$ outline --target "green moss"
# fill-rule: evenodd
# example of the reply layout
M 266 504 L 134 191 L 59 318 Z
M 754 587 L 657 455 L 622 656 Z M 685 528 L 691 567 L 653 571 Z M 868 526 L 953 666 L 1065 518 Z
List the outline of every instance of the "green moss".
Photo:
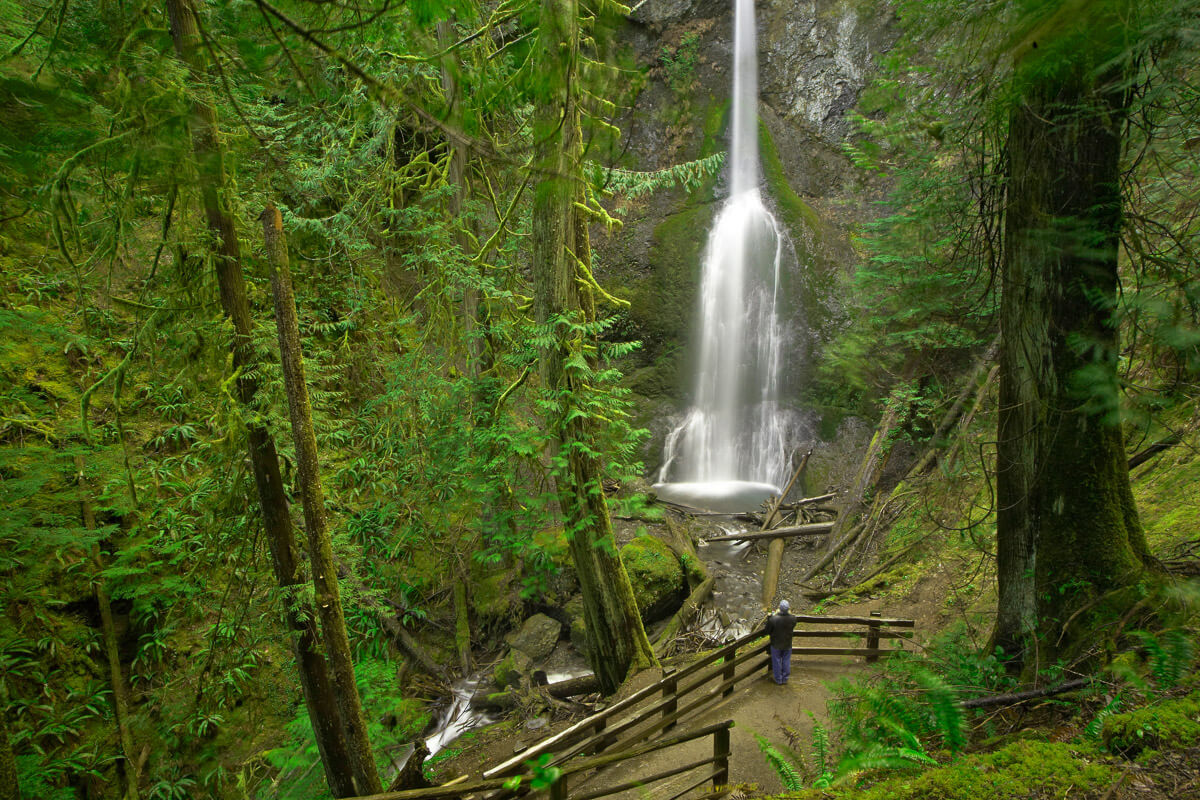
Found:
M 519 686 L 522 676 L 530 674 L 532 667 L 532 662 L 527 655 L 518 650 L 510 650 L 508 654 L 496 665 L 493 671 L 493 679 L 496 686 L 501 689 Z
M 684 553 L 679 556 L 680 563 L 689 586 L 695 587 L 704 581 L 708 576 L 707 570 L 702 560 L 687 553 Z
M 663 541 L 648 535 L 641 535 L 622 548 L 620 556 L 630 579 L 638 607 L 647 622 L 660 619 L 673 611 L 683 600 L 685 587 L 683 571 L 675 554 Z
M 1147 541 L 1152 550 L 1159 551 L 1176 543 L 1200 528 L 1200 457 L 1196 457 L 1192 448 L 1180 446 L 1157 457 L 1167 462 L 1158 465 L 1133 484 L 1134 496 Z M 1133 473 L 1137 477 L 1144 470 Z
M 1128 713 L 1116 714 L 1105 719 L 1102 730 L 1102 738 L 1106 747 L 1113 752 L 1129 757 L 1134 757 L 1146 750 L 1156 750 L 1168 746 L 1174 749 L 1181 749 L 1200 745 L 1200 690 L 1186 696 L 1144 707 Z
M 471 600 L 473 610 L 477 620 L 486 625 L 511 621 L 515 617 L 520 604 L 516 570 L 494 565 L 473 565 Z
M 849 786 L 832 790 L 810 790 L 778 796 L 809 800 L 840 798 L 863 800 L 999 800 L 1023 798 L 1058 798 L 1083 795 L 1111 785 L 1121 772 L 1117 766 L 1104 762 L 1101 756 L 1085 747 L 1066 744 L 1025 740 L 1015 742 L 991 754 L 964 757 L 949 765 L 913 775 L 897 776 L 863 791 Z
M 721 139 L 721 134 L 724 129 L 729 109 L 729 101 L 718 102 L 710 100 L 705 109 L 705 115 L 703 124 L 700 157 L 711 155 L 723 149 L 724 145 Z
M 650 255 L 653 273 L 630 293 L 630 316 L 639 329 L 644 331 L 650 344 L 678 343 L 686 339 L 694 311 L 701 270 L 701 260 L 706 231 L 711 223 L 713 208 L 707 205 L 689 205 L 680 212 L 668 217 L 655 227 Z M 648 383 L 646 375 L 640 375 L 639 382 Z
M 553 561 L 556 566 L 563 567 L 567 566 L 571 563 L 569 549 L 569 543 L 562 527 L 540 530 L 533 535 L 533 543 L 539 548 Z
M 771 196 L 776 202 L 781 220 L 790 232 L 798 251 L 803 241 L 807 241 L 805 234 L 811 235 L 814 248 L 819 250 L 824 225 L 818 214 L 802 199 L 793 191 L 788 181 L 774 141 L 766 127 L 760 123 L 759 131 L 760 157 L 763 171 Z

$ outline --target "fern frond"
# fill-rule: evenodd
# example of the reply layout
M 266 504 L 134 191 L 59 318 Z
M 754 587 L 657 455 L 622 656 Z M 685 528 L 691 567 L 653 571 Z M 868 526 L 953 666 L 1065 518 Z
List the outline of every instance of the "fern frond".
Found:
M 814 771 L 822 775 L 829 772 L 829 765 L 830 743 L 828 731 L 818 722 L 812 712 L 807 712 L 813 721 L 813 751 Z
M 914 673 L 914 679 L 924 690 L 924 697 L 931 709 L 936 730 L 941 736 L 946 747 L 953 752 L 958 753 L 966 746 L 966 722 L 963 710 L 959 707 L 957 693 L 943 679 L 931 672 L 921 670 Z
M 1118 711 L 1123 700 L 1122 695 L 1118 693 L 1097 713 L 1093 720 L 1086 725 L 1083 731 L 1084 736 L 1090 739 L 1098 741 L 1100 739 L 1104 721 Z
M 760 734 L 755 733 L 754 736 L 760 750 L 769 764 L 779 777 L 784 789 L 790 791 L 795 791 L 803 788 L 803 780 L 798 770 L 773 744 Z

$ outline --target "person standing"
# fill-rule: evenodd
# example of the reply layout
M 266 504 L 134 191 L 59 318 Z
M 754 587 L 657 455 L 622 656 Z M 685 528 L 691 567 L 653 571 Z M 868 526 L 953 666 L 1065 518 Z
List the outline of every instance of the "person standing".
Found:
M 798 618 L 790 614 L 790 603 L 786 600 L 781 600 L 777 612 L 766 619 L 765 631 L 769 638 L 769 647 L 772 672 L 775 683 L 782 685 L 787 683 L 789 675 L 793 633 Z

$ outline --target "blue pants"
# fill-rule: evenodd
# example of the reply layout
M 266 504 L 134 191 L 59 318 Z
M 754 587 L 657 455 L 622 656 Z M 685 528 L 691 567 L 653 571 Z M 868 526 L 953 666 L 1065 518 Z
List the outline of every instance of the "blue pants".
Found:
M 778 684 L 786 683 L 790 673 L 790 668 L 791 648 L 781 649 L 770 647 L 770 658 L 774 681 Z

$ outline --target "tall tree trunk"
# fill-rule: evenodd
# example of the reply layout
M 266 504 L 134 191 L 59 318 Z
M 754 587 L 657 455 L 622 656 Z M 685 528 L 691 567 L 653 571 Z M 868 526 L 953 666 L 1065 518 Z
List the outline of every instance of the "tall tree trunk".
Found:
M 96 573 L 93 589 L 100 615 L 105 654 L 110 673 L 115 720 L 124 758 L 121 764 L 121 770 L 125 779 L 125 800 L 139 800 L 139 781 L 138 761 L 134 751 L 132 733 L 129 727 L 131 700 L 131 692 L 120 662 L 118 645 L 111 605 L 101 574 L 104 568 L 99 542 L 92 545 L 91 557 Z M 90 531 L 95 529 L 96 523 L 88 486 L 84 473 L 84 461 L 82 456 L 76 456 L 77 481 L 80 489 L 81 516 L 85 528 Z
M 1072 650 L 1080 632 L 1062 631 L 1063 621 L 1100 595 L 1136 583 L 1150 561 L 1130 488 L 1118 407 L 1117 380 L 1118 331 L 1114 317 L 1118 287 L 1118 249 L 1121 218 L 1120 154 L 1127 109 L 1127 77 L 1118 66 L 1097 74 L 1097 66 L 1119 55 L 1122 12 L 1131 10 L 1127 0 L 1113 0 L 1081 24 L 1082 34 L 1070 55 L 1047 46 L 1032 51 L 1017 73 L 1025 83 L 1021 101 L 1011 113 L 1008 144 L 1010 163 L 1001 308 L 1002 337 L 999 436 L 997 464 L 999 614 L 993 640 L 1029 666 Z
M 366 722 L 355 678 L 353 659 L 344 617 L 336 566 L 333 555 L 320 476 L 316 442 L 304 369 L 295 300 L 281 215 L 277 208 L 269 206 L 261 215 L 274 303 L 283 377 L 295 447 L 300 490 L 306 526 L 315 596 L 326 652 L 333 671 L 333 683 L 348 741 L 355 778 L 360 794 L 375 794 L 383 791 L 370 745 Z
M 463 295 L 461 313 L 467 356 L 467 375 L 472 388 L 472 406 L 471 415 L 473 430 L 490 428 L 492 421 L 491 409 L 494 391 L 485 375 L 492 366 L 491 350 L 487 343 L 488 314 L 478 282 L 468 279 L 462 287 Z M 455 242 L 465 267 L 471 247 L 462 212 L 468 190 L 466 174 L 470 150 L 464 142 L 449 140 L 450 158 L 446 179 L 455 188 L 448 200 L 449 218 L 459 223 L 455 233 Z M 465 676 L 471 671 L 471 643 L 469 608 L 470 582 L 465 560 L 459 560 L 454 587 L 456 622 L 455 640 L 460 666 Z M 447 54 L 441 64 L 441 84 L 447 108 L 447 121 L 454 129 L 460 129 L 462 121 L 460 92 L 456 76 L 457 66 L 456 55 Z M 502 493 L 493 480 L 488 482 L 481 518 L 486 524 L 495 519 L 495 506 L 501 501 Z M 437 25 L 438 45 L 446 49 L 453 44 L 454 27 L 452 20 L 442 20 Z
M 303 691 L 329 788 L 337 798 L 356 794 L 340 713 L 319 644 L 314 615 L 301 608 L 295 594 L 303 582 L 297 564 L 294 538 L 273 439 L 264 427 L 250 422 L 247 427 L 248 447 L 267 538 L 278 583 L 285 593 L 284 604 L 289 625 L 295 633 L 294 647 Z M 258 386 L 253 374 L 252 325 L 233 218 L 229 209 L 222 151 L 217 138 L 217 119 L 214 106 L 200 93 L 194 103 L 189 124 L 206 222 L 218 248 L 213 255 L 223 310 L 235 328 L 232 350 L 238 400 L 248 408 L 253 405 Z M 190 0 L 165 0 L 176 51 L 199 86 L 206 78 L 200 54 L 196 21 Z
M 591 426 L 586 414 L 575 405 L 580 390 L 580 369 L 570 363 L 584 356 L 584 342 L 570 327 L 595 317 L 589 292 L 581 296 L 576 261 L 591 258 L 586 226 L 575 210 L 582 148 L 579 113 L 575 97 L 579 55 L 578 6 L 576 0 L 543 0 L 537 49 L 541 82 L 536 100 L 534 135 L 537 149 L 535 162 L 541 175 L 535 190 L 533 217 L 534 308 L 537 324 L 553 326 L 554 344 L 541 349 L 541 372 L 544 389 L 556 399 L 549 426 L 558 440 L 555 479 L 572 557 L 580 580 L 589 645 L 589 659 L 603 693 L 613 693 L 632 668 L 657 662 L 644 630 L 629 580 L 620 560 L 600 479 L 600 461 L 594 454 Z

